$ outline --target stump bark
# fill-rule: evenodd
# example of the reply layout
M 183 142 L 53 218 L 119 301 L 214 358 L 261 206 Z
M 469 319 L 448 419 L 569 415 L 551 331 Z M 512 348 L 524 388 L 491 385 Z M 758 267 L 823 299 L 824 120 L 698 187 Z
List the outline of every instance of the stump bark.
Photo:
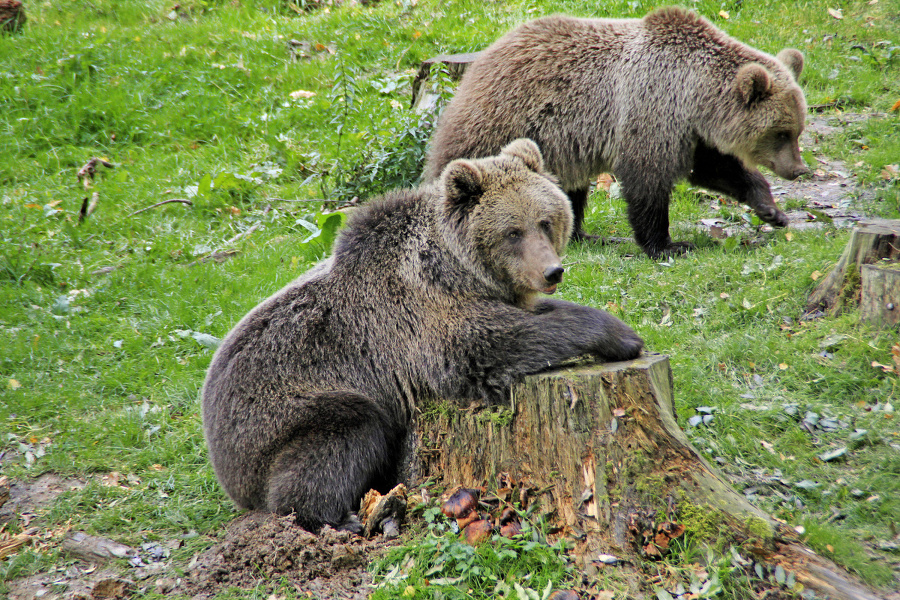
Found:
M 576 540 L 575 558 L 584 569 L 603 552 L 633 563 L 653 556 L 647 540 L 637 535 L 635 524 L 648 517 L 657 523 L 678 519 L 690 529 L 705 529 L 717 538 L 725 537 L 763 561 L 784 565 L 805 587 L 828 592 L 834 599 L 877 599 L 879 595 L 798 543 L 796 534 L 749 503 L 693 447 L 677 423 L 673 401 L 672 374 L 667 356 L 649 354 L 630 362 L 582 364 L 527 377 L 513 388 L 509 406 L 436 409 L 418 422 L 419 472 L 449 486 L 528 489 L 540 500 L 540 509 L 560 534 Z
M 861 303 L 861 271 L 866 270 L 864 266 L 879 263 L 894 263 L 900 260 L 900 220 L 870 219 L 858 223 L 851 234 L 851 238 L 837 264 L 825 279 L 819 284 L 808 298 L 807 307 L 808 312 L 823 310 L 835 315 L 848 308 L 854 308 Z
M 862 321 L 877 327 L 896 327 L 900 321 L 900 263 L 888 263 L 884 264 L 871 264 L 863 265 L 861 269 L 860 316 Z

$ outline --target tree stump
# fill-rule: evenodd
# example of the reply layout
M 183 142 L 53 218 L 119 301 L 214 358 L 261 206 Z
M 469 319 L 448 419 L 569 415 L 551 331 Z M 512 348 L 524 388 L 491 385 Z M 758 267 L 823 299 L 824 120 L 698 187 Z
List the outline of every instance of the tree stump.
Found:
M 897 262 L 900 258 L 900 220 L 871 219 L 858 222 L 852 233 L 851 238 L 838 262 L 832 271 L 815 289 L 809 297 L 807 305 L 807 312 L 823 310 L 835 315 L 850 307 L 854 308 L 860 304 L 861 275 L 864 265 L 885 262 Z
M 900 321 L 900 263 L 892 263 L 863 265 L 861 271 L 860 310 L 860 316 L 862 321 L 874 326 L 885 327 L 896 327 Z
M 466 53 L 436 56 L 423 61 L 415 78 L 412 83 L 412 96 L 411 107 L 418 112 L 422 112 L 433 109 L 439 95 L 429 90 L 425 86 L 431 75 L 431 68 L 435 65 L 442 65 L 446 70 L 451 80 L 458 81 L 468 67 L 480 53 Z
M 614 555 L 629 563 L 659 556 L 659 548 L 636 531 L 648 517 L 658 525 L 686 526 L 689 532 L 730 540 L 766 563 L 783 564 L 806 588 L 827 590 L 834 599 L 878 599 L 876 593 L 798 543 L 796 534 L 750 504 L 694 449 L 676 422 L 671 371 L 667 356 L 649 354 L 629 362 L 580 364 L 528 377 L 514 387 L 508 407 L 437 407 L 421 418 L 417 428 L 419 472 L 449 486 L 505 488 L 510 501 L 526 499 L 508 488 L 530 489 L 540 500 L 540 509 L 560 534 L 576 541 L 575 558 L 580 567 L 587 567 L 600 553 Z

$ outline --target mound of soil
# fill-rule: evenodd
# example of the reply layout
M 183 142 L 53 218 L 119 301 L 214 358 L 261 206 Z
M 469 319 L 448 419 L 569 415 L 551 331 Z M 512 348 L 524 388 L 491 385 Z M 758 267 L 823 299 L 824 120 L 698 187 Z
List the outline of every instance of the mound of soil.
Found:
M 197 600 L 209 598 L 229 587 L 251 589 L 261 585 L 272 587 L 278 582 L 290 582 L 298 593 L 312 593 L 313 598 L 363 600 L 371 593 L 371 577 L 366 570 L 367 565 L 384 554 L 391 544 L 380 537 L 370 540 L 326 527 L 316 536 L 297 526 L 291 516 L 283 517 L 261 512 L 250 512 L 235 519 L 227 528 L 221 541 L 192 560 L 179 592 L 190 594 Z

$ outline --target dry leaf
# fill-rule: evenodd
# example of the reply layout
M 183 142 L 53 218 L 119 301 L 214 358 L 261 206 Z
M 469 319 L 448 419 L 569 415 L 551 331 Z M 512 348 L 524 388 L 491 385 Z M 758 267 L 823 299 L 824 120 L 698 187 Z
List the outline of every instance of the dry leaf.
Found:
M 304 90 L 295 90 L 289 94 L 292 99 L 311 98 L 315 96 L 316 92 Z
M 871 366 L 875 368 L 880 368 L 886 373 L 894 372 L 894 368 L 892 366 L 879 363 L 876 361 L 872 361 Z
M 842 10 L 843 9 L 836 9 L 828 8 L 827 10 L 829 14 L 830 15 L 834 18 L 839 20 L 843 19 Z
M 816 270 L 811 275 L 812 281 L 816 281 L 820 278 L 822 274 L 820 271 Z
M 727 293 L 725 292 L 721 292 L 719 296 L 722 300 L 727 299 L 731 296 Z
M 789 365 L 785 363 L 780 363 L 778 366 L 780 370 L 787 370 L 789 367 Z
M 597 177 L 597 186 L 608 192 L 611 186 L 615 181 L 615 179 L 611 174 L 603 173 Z
M 20 382 L 15 379 L 9 379 L 8 384 L 8 388 L 11 390 L 15 390 L 21 387 L 21 386 Z
M 728 12 L 724 10 L 720 10 L 718 14 L 719 14 L 719 16 L 726 20 L 729 19 L 730 16 Z
M 786 241 L 790 241 L 789 242 L 793 240 L 793 235 L 791 232 L 787 232 L 786 231 L 785 236 Z
M 891 107 L 890 111 L 895 112 L 900 111 L 900 100 L 899 100 Z

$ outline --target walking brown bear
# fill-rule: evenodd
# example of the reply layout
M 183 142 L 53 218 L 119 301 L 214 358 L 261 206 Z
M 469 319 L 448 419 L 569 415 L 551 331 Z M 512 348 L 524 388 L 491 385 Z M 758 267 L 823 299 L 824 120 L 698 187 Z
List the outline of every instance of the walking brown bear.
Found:
M 386 491 L 396 483 L 419 401 L 427 398 L 505 400 L 511 383 L 524 374 L 538 372 L 576 355 L 591 354 L 610 361 L 637 357 L 644 343 L 630 327 L 602 310 L 539 296 L 553 293 L 564 274 L 559 257 L 571 233 L 572 216 L 568 200 L 545 169 L 537 146 L 529 140 L 516 140 L 495 157 L 451 162 L 437 182 L 417 190 L 396 191 L 357 210 L 336 242 L 332 257 L 257 306 L 230 331 L 212 360 L 202 394 L 203 425 L 211 459 L 220 483 L 238 506 L 295 515 L 300 526 L 315 531 L 325 524 L 351 530 L 360 528 L 353 511 L 370 487 Z
M 804 66 L 801 52 L 788 48 L 774 57 L 734 40 L 697 15 L 678 8 L 662 8 L 641 19 L 583 19 L 557 15 L 538 19 L 514 29 L 485 50 L 468 68 L 455 95 L 440 118 L 431 142 L 423 180 L 432 181 L 453 158 L 489 156 L 512 139 L 526 136 L 538 143 L 549 171 L 558 177 L 574 208 L 574 238 L 584 238 L 583 219 L 591 179 L 601 172 L 613 172 L 620 182 L 637 244 L 651 257 L 683 253 L 692 245 L 670 240 L 668 203 L 673 185 L 679 179 L 729 195 L 750 206 L 761 219 L 776 226 L 787 226 L 787 217 L 774 203 L 768 184 L 753 165 L 763 165 L 789 180 L 809 171 L 801 159 L 797 140 L 805 124 L 805 97 L 796 82 Z

